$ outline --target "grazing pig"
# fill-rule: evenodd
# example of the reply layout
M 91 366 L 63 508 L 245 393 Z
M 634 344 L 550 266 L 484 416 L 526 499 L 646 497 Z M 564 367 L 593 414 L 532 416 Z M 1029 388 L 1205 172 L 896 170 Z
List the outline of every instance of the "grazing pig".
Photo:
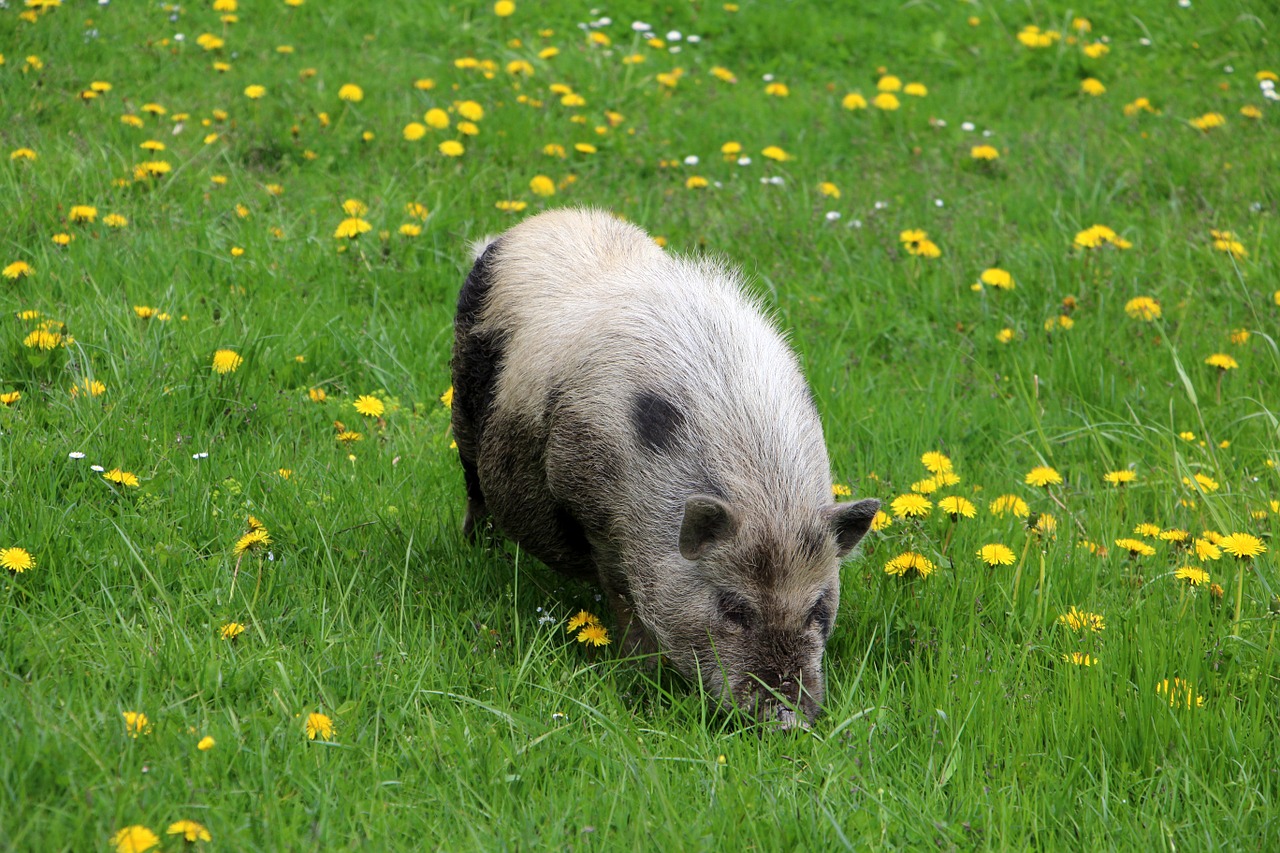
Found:
M 670 256 L 640 229 L 599 210 L 563 209 L 544 212 L 481 244 L 458 301 L 453 356 L 453 426 L 469 499 L 463 532 L 473 537 L 485 518 L 542 562 L 566 575 L 597 580 L 614 607 L 626 651 L 660 651 L 686 676 L 698 678 L 716 701 L 788 727 L 813 719 L 824 697 L 822 656 L 839 604 L 839 564 L 867 531 L 880 504 L 875 500 L 833 504 L 829 461 L 815 404 L 792 351 L 732 270 L 717 262 Z

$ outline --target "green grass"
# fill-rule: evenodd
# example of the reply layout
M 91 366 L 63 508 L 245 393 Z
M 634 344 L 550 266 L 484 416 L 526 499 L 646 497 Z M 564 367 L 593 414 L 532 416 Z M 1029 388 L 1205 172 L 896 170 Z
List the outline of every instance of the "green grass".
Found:
M 1275 66 L 1276 9 L 1250 2 L 953 3 L 769 3 L 598 4 L 612 47 L 589 47 L 579 28 L 593 4 L 525 0 L 504 20 L 487 4 L 243 2 L 233 25 L 203 2 L 180 10 L 118 0 L 108 6 L 68 2 L 28 23 L 18 2 L 0 11 L 0 143 L 38 156 L 0 162 L 0 266 L 24 260 L 34 273 L 0 283 L 0 390 L 22 398 L 0 408 L 0 548 L 25 548 L 36 566 L 0 577 L 0 845 L 19 850 L 105 850 L 117 829 L 199 820 L 220 849 L 1091 849 L 1268 849 L 1280 835 L 1277 528 L 1280 524 L 1280 366 L 1276 223 L 1280 115 L 1253 75 Z M 888 502 L 927 476 L 920 454 L 945 451 L 962 481 L 945 491 L 976 503 L 975 519 L 895 520 L 844 567 L 840 620 L 827 651 L 829 702 L 811 733 L 776 735 L 711 710 L 695 685 L 574 642 L 563 622 L 580 607 L 603 612 L 593 589 L 564 582 L 508 544 L 473 549 L 459 535 L 464 496 L 445 409 L 453 301 L 469 263 L 467 243 L 549 205 L 613 208 L 683 252 L 722 254 L 745 269 L 799 349 L 823 416 L 837 482 Z M 1185 587 L 1172 572 L 1197 560 L 1152 537 L 1155 555 L 1133 559 L 1113 542 L 1144 522 L 1192 532 L 1252 533 L 1270 549 L 1251 562 L 1205 562 L 1223 596 Z M 401 130 L 430 108 L 470 99 L 486 110 L 461 159 L 437 153 L 454 128 L 409 143 Z M 874 96 L 879 67 L 929 88 L 894 112 L 841 109 L 847 91 Z M 1004 493 L 1057 520 L 1052 536 L 987 506 Z M 350 243 L 333 238 L 346 198 L 363 200 L 373 231 Z M 21 342 L 45 318 L 63 323 L 74 344 L 43 353 Z M 645 45 L 630 23 L 703 36 L 677 53 Z M 271 531 L 271 557 L 232 553 L 251 513 Z M 1075 233 L 1098 222 L 1114 228 L 1133 248 L 1073 249 Z M 929 578 L 901 581 L 882 568 L 908 549 L 939 566 Z M 1112 52 L 1091 60 L 1065 38 L 1081 13 Z M 1104 632 L 1077 634 L 1057 620 L 1072 607 L 1104 615 Z M 942 257 L 909 257 L 898 233 L 926 228 Z M 1015 36 L 1028 23 L 1065 34 L 1054 47 L 1029 51 Z M 1020 563 L 988 569 L 975 552 L 994 541 L 1010 546 Z M 1130 320 L 1124 304 L 1140 294 L 1159 300 L 1159 322 Z M 316 711 L 334 719 L 333 741 L 307 741 L 303 720 Z M 1171 704 L 1156 685 L 1182 678 L 1204 705 Z M 993 265 L 1013 273 L 1015 290 L 970 289 Z M 397 233 L 411 201 L 431 210 L 416 238 Z M 1034 489 L 1023 477 L 1041 463 L 1062 472 L 1064 484 Z M 1214 251 L 1209 229 L 1234 231 L 1247 256 Z M 363 393 L 387 403 L 382 421 L 361 417 L 350 404 Z M 223 377 L 210 369 L 217 349 L 236 349 L 245 362 Z M 90 464 L 136 473 L 139 487 L 111 487 Z M 164 159 L 168 175 L 135 181 L 136 164 Z M 150 730 L 130 738 L 124 711 L 145 712 Z M 551 84 L 569 84 L 587 105 L 563 107 Z M 1187 121 L 1214 110 L 1227 124 L 1203 133 Z M 1217 351 L 1240 363 L 1222 377 L 1203 360 Z M 1143 95 L 1160 111 L 1125 117 L 1122 106 Z M 454 66 L 464 56 L 497 63 L 493 75 Z M 504 66 L 520 58 L 536 72 L 516 85 Z M 560 187 L 544 201 L 528 185 L 540 173 Z M 985 140 L 1002 156 L 985 166 L 968 153 Z M 789 98 L 765 96 L 763 74 L 788 84 Z M 101 397 L 67 392 L 85 378 L 105 384 Z M 753 160 L 742 167 L 719 153 L 732 140 Z M 95 223 L 68 222 L 76 204 L 96 206 Z M 1137 480 L 1117 490 L 1102 475 L 1124 468 Z M 364 87 L 358 104 L 336 98 L 347 82 Z M 95 80 L 113 87 L 88 103 L 79 94 Z M 1102 97 L 1079 93 L 1087 75 L 1106 84 Z M 1211 493 L 1184 485 L 1196 473 L 1219 484 Z M 139 319 L 133 305 L 170 313 L 169 321 Z M 214 53 L 195 44 L 202 32 L 226 39 Z M 337 444 L 335 420 L 365 439 Z M 234 642 L 218 635 L 231 620 L 247 627 Z M 772 144 L 793 156 L 781 164 L 760 156 Z M 506 199 L 528 202 L 524 215 L 494 208 Z M 1063 661 L 1072 651 L 1097 657 L 1089 668 Z M 682 67 L 675 89 L 655 77 Z

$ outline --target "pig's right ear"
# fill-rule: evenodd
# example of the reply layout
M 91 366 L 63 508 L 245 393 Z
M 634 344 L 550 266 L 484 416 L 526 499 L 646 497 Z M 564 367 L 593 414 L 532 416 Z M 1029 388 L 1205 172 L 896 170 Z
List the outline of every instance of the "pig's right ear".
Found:
M 736 531 L 738 522 L 732 511 L 724 501 L 712 496 L 698 494 L 687 499 L 679 536 L 679 551 L 685 559 L 692 561 L 701 557 L 710 545 L 716 541 L 730 536 Z
M 836 536 L 838 555 L 842 558 L 851 552 L 856 545 L 868 531 L 880 507 L 880 502 L 875 499 L 865 499 L 852 503 L 837 504 L 828 511 L 829 521 Z

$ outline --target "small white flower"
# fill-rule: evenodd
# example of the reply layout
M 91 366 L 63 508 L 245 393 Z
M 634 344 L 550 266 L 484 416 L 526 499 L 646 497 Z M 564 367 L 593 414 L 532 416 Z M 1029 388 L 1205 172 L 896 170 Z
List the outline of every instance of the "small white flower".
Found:
M 676 54 L 681 52 L 682 48 L 678 45 L 673 45 L 668 48 L 669 53 Z
M 1139 44 L 1142 46 L 1151 46 L 1152 42 L 1150 38 L 1146 37 L 1141 37 L 1139 40 Z
M 192 458 L 197 460 L 202 459 L 208 458 L 209 453 L 205 452 L 197 452 L 192 455 Z
M 1268 79 L 1262 79 L 1259 83 L 1260 88 L 1265 91 L 1272 90 L 1275 88 L 1275 81 Z
M 982 136 L 985 138 L 989 138 L 993 136 L 993 132 L 989 129 L 982 132 Z
M 882 201 L 876 201 L 874 204 L 874 209 L 878 211 L 888 208 L 888 202 Z
M 91 465 L 91 470 L 98 473 L 101 473 L 105 471 L 105 467 L 98 465 Z
M 830 222 L 834 222 L 839 220 L 841 216 L 840 212 L 836 211 L 828 211 L 825 215 L 826 220 Z
M 938 127 L 946 127 L 947 123 L 945 119 L 938 118 L 933 123 Z
M 184 42 L 185 38 L 184 34 L 180 33 L 174 34 L 174 40 L 178 42 Z
M 701 42 L 701 36 L 694 34 L 696 35 L 691 35 L 686 38 L 686 42 L 692 44 L 696 44 Z
M 1234 72 L 1234 67 L 1230 65 L 1226 65 L 1223 69 L 1224 73 L 1230 74 Z
M 934 201 L 935 206 L 939 208 L 944 207 L 944 201 L 940 198 L 936 198 Z
M 961 129 L 966 132 L 971 132 L 975 130 L 975 126 L 972 122 L 968 121 L 964 121 L 961 125 Z
M 858 229 L 862 228 L 863 224 L 861 219 L 853 219 L 848 223 L 848 227 Z
M 689 155 L 684 158 L 684 164 L 690 166 L 695 166 L 699 164 L 699 159 L 697 155 Z
M 1178 5 L 1182 8 L 1186 9 L 1191 7 L 1191 0 L 1178 0 Z
M 742 156 L 738 158 L 737 163 L 740 166 L 748 166 L 752 163 L 752 159 L 748 156 Z
M 785 183 L 785 179 L 781 176 L 773 176 L 769 178 L 769 182 L 774 185 L 779 186 L 783 185 Z
M 763 82 L 772 82 L 774 79 L 774 75 L 771 73 L 765 73 L 762 77 Z
M 78 451 L 73 451 L 68 454 L 70 459 L 77 460 L 85 458 L 85 453 Z
M 666 33 L 666 39 L 669 41 L 680 41 L 683 37 L 679 31 L 673 30 Z
M 652 28 L 648 23 L 636 20 L 631 25 L 632 29 L 637 32 L 647 32 L 652 30 Z

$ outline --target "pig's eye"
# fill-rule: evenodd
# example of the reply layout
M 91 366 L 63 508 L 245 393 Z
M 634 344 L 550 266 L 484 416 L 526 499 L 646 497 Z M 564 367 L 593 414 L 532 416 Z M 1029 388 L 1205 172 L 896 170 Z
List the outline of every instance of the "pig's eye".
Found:
M 814 606 L 809 615 L 809 624 L 816 626 L 824 636 L 828 634 L 831 628 L 832 614 L 824 595 Z
M 721 617 L 732 625 L 744 630 L 750 628 L 754 621 L 754 611 L 748 602 L 740 596 L 733 593 L 722 593 L 718 600 L 718 607 Z

